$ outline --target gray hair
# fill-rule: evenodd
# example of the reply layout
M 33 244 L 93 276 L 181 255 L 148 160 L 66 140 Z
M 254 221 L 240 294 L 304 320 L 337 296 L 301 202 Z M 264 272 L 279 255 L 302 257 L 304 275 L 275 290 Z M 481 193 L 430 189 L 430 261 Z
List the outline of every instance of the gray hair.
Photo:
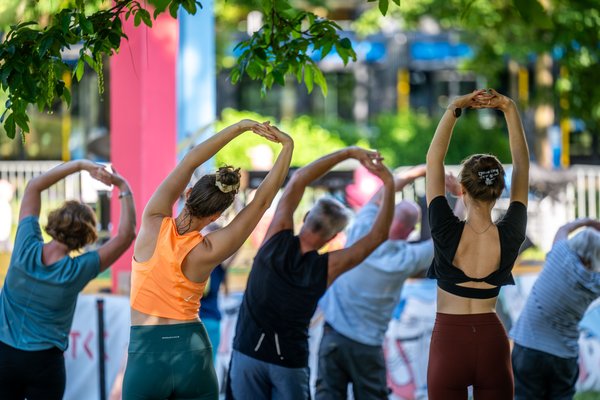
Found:
M 306 228 L 324 238 L 328 238 L 338 233 L 344 229 L 348 223 L 351 217 L 351 213 L 342 203 L 335 199 L 330 197 L 324 197 L 319 199 L 309 212 L 306 217 L 304 224 Z
M 568 246 L 581 258 L 590 264 L 591 269 L 595 272 L 600 272 L 600 232 L 594 228 L 588 227 L 578 233 L 568 240 Z

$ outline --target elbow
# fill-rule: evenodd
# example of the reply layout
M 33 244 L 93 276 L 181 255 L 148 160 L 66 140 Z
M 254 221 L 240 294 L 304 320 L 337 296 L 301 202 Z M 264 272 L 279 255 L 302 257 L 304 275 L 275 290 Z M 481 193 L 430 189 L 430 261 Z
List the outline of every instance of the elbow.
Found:
M 132 243 L 135 240 L 136 236 L 135 227 L 131 227 L 123 230 L 120 230 L 117 235 L 118 236 L 118 240 L 122 243 L 123 247 L 128 248 Z

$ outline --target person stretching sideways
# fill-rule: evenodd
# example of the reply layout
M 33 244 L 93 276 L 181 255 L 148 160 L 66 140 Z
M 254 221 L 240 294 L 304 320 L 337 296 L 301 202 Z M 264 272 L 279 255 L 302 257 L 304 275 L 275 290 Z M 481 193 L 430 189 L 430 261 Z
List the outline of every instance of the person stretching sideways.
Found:
M 266 123 L 260 124 L 250 120 L 243 120 L 224 129 L 192 149 L 158 187 L 144 209 L 141 227 L 135 247 L 132 263 L 131 314 L 131 329 L 127 363 L 123 386 L 123 400 L 158 399 L 205 399 L 216 400 L 218 396 L 218 385 L 213 363 L 212 347 L 205 329 L 198 316 L 201 296 L 213 268 L 234 254 L 248 237 L 272 201 L 287 175 L 293 149 L 292 138 Z M 249 130 L 272 141 L 282 143 L 282 148 L 273 167 L 258 188 L 254 198 L 227 226 L 202 236 L 199 231 L 218 218 L 232 203 L 239 187 L 239 172 L 231 167 L 220 167 L 216 173 L 204 175 L 189 189 L 185 191 L 185 205 L 177 217 L 172 216 L 173 206 L 183 192 L 196 168 L 212 157 L 229 142 L 244 132 Z
M 4 285 L 0 294 L 0 400 L 59 400 L 63 398 L 66 382 L 66 373 L 63 353 L 67 349 L 69 336 L 79 292 L 101 272 L 107 269 L 128 249 L 135 237 L 136 216 L 132 193 L 126 180 L 116 172 L 110 173 L 100 165 L 88 160 L 74 160 L 62 164 L 30 180 L 25 189 L 20 208 L 19 221 L 13 252 Z M 45 229 L 51 240 L 44 244 L 39 222 L 41 203 L 41 193 L 68 176 L 79 171 L 87 171 L 95 179 L 119 189 L 121 212 L 117 234 L 97 249 L 75 256 L 70 254 L 97 241 L 96 220 L 94 211 L 87 205 L 73 199 L 49 213 Z
M 229 373 L 228 399 L 306 399 L 310 398 L 308 358 L 308 326 L 317 306 L 317 302 L 328 286 L 341 274 L 359 264 L 379 245 L 387 239 L 393 214 L 394 184 L 392 175 L 382 162 L 378 153 L 355 147 L 350 147 L 327 155 L 297 170 L 290 179 L 278 204 L 272 221 L 262 244 L 255 258 L 238 318 Z M 353 245 L 344 249 L 322 254 L 316 252 L 336 236 L 347 225 L 349 214 L 342 204 L 330 198 L 320 198 L 305 217 L 303 225 L 298 236 L 294 235 L 293 214 L 300 202 L 307 186 L 340 162 L 353 157 L 384 182 L 381 206 L 369 231 Z

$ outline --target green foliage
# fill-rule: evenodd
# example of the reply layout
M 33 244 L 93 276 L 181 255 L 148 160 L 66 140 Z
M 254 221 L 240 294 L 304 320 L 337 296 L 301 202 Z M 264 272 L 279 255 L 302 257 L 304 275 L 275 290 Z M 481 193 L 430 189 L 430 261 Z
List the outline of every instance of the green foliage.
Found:
M 389 114 L 382 114 L 374 120 L 375 132 L 369 139 L 369 143 L 380 151 L 389 165 L 397 166 L 404 165 L 414 165 L 424 163 L 426 154 L 436 128 L 438 120 L 421 113 L 407 113 L 399 115 Z M 455 129 L 445 162 L 449 164 L 458 164 L 469 155 L 477 153 L 491 153 L 495 155 L 503 162 L 509 163 L 511 159 L 507 135 L 505 130 L 497 128 L 487 130 L 481 127 L 475 112 L 467 112 L 467 115 L 460 118 Z
M 265 94 L 268 89 L 275 83 L 283 86 L 285 82 L 285 75 L 294 75 L 299 83 L 303 80 L 310 94 L 315 84 L 319 86 L 325 96 L 327 92 L 327 83 L 316 63 L 310 56 L 310 52 L 320 52 L 321 58 L 329 54 L 334 47 L 346 65 L 350 59 L 356 60 L 356 55 L 348 38 L 340 38 L 338 32 L 341 28 L 334 22 L 326 19 L 318 18 L 314 13 L 293 9 L 285 0 L 265 1 L 263 10 L 265 17 L 265 24 L 247 40 L 240 42 L 235 48 L 243 51 L 231 73 L 231 83 L 237 83 L 245 73 L 252 79 L 262 81 L 261 94 Z
M 497 82 L 500 71 L 505 71 L 507 55 L 522 65 L 529 65 L 534 57 L 543 54 L 559 54 L 554 60 L 568 72 L 556 81 L 552 91 L 537 90 L 533 103 L 551 103 L 553 95 L 561 98 L 562 117 L 574 117 L 583 119 L 591 130 L 600 129 L 600 94 L 592 83 L 600 81 L 600 69 L 597 65 L 600 60 L 600 10 L 598 0 L 516 0 L 508 1 L 416 0 L 402 3 L 402 17 L 409 27 L 416 27 L 422 15 L 429 15 L 438 20 L 443 29 L 460 30 L 464 33 L 462 37 L 476 49 L 476 56 L 465 66 L 489 78 L 489 82 Z
M 64 8 L 52 16 L 46 27 L 40 27 L 34 20 L 12 25 L 0 47 L 0 88 L 9 94 L 5 104 L 6 108 L 0 119 L 9 138 L 15 138 L 18 127 L 23 132 L 29 132 L 29 118 L 26 112 L 28 104 L 36 104 L 41 111 L 52 106 L 56 99 L 63 99 L 69 106 L 71 99 L 71 95 L 62 78 L 64 72 L 71 72 L 79 81 L 83 75 L 86 63 L 99 74 L 99 92 L 103 93 L 102 57 L 118 51 L 122 38 L 127 38 L 122 28 L 122 18 L 133 17 L 135 26 L 142 24 L 152 27 L 152 19 L 150 14 L 138 1 L 126 0 L 116 0 L 110 9 L 97 11 L 88 15 L 85 10 L 83 0 L 77 0 L 73 6 Z M 61 51 L 82 42 L 79 59 L 73 71 L 62 59 Z M 167 4 L 172 15 L 182 5 L 189 13 L 195 12 L 200 3 L 193 0 L 172 0 Z M 164 12 L 166 8 L 157 8 L 154 14 L 154 19 L 160 12 Z
M 303 116 L 290 121 L 276 121 L 272 118 L 267 117 L 248 111 L 238 111 L 231 109 L 224 109 L 221 119 L 217 124 L 217 130 L 222 129 L 245 118 L 261 121 L 268 120 L 293 137 L 295 143 L 292 161 L 292 166 L 302 166 L 327 153 L 346 146 L 344 142 L 329 131 L 319 126 L 314 120 L 307 116 Z M 244 169 L 252 169 L 249 152 L 254 147 L 260 145 L 268 145 L 276 156 L 280 150 L 281 146 L 249 132 L 237 138 L 216 154 L 216 165 L 233 164 Z
M 425 156 L 439 119 L 429 117 L 425 114 L 409 113 L 399 115 L 391 114 L 382 114 L 373 121 L 370 129 L 358 127 L 354 124 L 338 120 L 321 121 L 307 116 L 302 116 L 291 121 L 280 121 L 251 112 L 225 109 L 216 129 L 221 129 L 245 118 L 261 121 L 268 120 L 293 136 L 295 143 L 292 165 L 302 166 L 325 154 L 347 146 L 355 145 L 379 150 L 385 158 L 386 165 L 393 167 L 421 164 L 425 162 Z M 458 164 L 469 155 L 476 153 L 492 153 L 505 163 L 511 163 L 510 151 L 507 134 L 504 126 L 491 129 L 483 129 L 480 125 L 475 112 L 469 112 L 458 121 L 446 159 L 446 164 Z M 249 149 L 258 145 L 268 145 L 276 155 L 279 150 L 279 145 L 269 142 L 255 135 L 247 133 L 233 141 L 216 155 L 217 166 L 232 163 L 245 169 L 251 168 Z

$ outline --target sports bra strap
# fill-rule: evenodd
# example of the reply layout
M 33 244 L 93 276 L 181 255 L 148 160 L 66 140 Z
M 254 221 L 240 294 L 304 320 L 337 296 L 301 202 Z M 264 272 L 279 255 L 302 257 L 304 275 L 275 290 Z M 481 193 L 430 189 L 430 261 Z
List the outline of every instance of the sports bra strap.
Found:
M 493 298 L 498 296 L 500 291 L 500 287 L 499 286 L 491 288 L 474 288 L 462 286 L 452 283 L 444 281 L 438 279 L 437 283 L 439 288 L 445 291 L 458 296 L 467 298 L 482 299 L 486 299 Z

